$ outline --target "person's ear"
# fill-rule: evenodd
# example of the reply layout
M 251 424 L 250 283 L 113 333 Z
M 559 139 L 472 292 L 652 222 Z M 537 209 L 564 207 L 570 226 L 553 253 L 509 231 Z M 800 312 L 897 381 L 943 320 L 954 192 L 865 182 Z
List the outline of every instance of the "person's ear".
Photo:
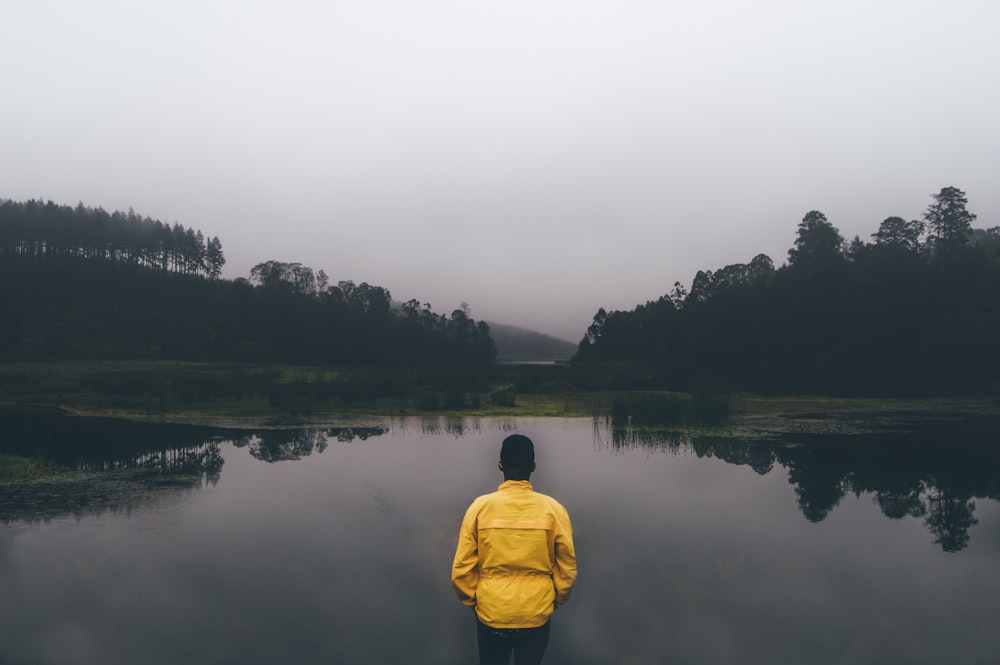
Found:
M 498 461 L 498 468 L 501 473 L 504 471 L 502 463 L 499 463 Z
M 535 462 L 532 462 L 531 469 L 532 472 L 534 472 L 536 468 Z

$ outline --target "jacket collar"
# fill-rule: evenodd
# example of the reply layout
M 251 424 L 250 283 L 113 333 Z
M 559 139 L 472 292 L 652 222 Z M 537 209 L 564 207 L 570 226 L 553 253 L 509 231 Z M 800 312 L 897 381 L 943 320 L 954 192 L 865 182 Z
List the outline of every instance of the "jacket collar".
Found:
M 530 482 L 526 480 L 506 480 L 498 487 L 498 491 L 513 490 L 521 489 L 522 490 L 533 490 L 532 486 Z

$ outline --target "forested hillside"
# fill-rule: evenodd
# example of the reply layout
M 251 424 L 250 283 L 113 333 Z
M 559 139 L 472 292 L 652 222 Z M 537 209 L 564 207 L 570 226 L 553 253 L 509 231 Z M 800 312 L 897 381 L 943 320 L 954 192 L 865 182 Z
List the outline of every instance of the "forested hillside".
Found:
M 218 279 L 225 261 L 221 243 L 217 237 L 206 240 L 201 232 L 176 223 L 172 226 L 150 218 L 137 215 L 134 211 L 109 213 L 100 208 L 89 208 L 79 204 L 74 208 L 34 200 L 23 203 L 0 199 L 0 259 L 7 260 L 15 259 L 50 266 L 67 261 L 85 261 L 154 268 L 181 274 L 196 274 Z
M 462 366 L 491 364 L 496 353 L 487 324 L 472 320 L 467 310 L 459 309 L 446 316 L 434 313 L 428 305 L 410 301 L 397 312 L 390 308 L 390 293 L 382 287 L 344 280 L 332 286 L 324 273 L 295 263 L 268 261 L 256 265 L 248 279 L 219 280 L 224 258 L 221 241 L 180 225 L 169 225 L 133 214 L 37 202 L 0 201 L 0 360 L 110 358 L 149 358 L 303 363 Z
M 519 362 L 538 362 L 567 360 L 576 352 L 576 345 L 567 341 L 520 327 L 490 322 L 490 333 L 495 342 L 497 349 L 497 357 L 498 361 Z
M 607 383 L 679 388 L 705 387 L 770 392 L 791 392 L 857 395 L 999 395 L 1000 387 L 1000 228 L 974 228 L 964 192 L 949 186 L 937 193 L 921 219 L 885 218 L 867 242 L 858 237 L 845 242 L 837 228 L 816 210 L 803 217 L 786 263 L 777 269 L 766 255 L 758 255 L 749 262 L 696 273 L 689 292 L 678 283 L 670 293 L 628 311 L 598 311 L 574 358 L 574 364 Z

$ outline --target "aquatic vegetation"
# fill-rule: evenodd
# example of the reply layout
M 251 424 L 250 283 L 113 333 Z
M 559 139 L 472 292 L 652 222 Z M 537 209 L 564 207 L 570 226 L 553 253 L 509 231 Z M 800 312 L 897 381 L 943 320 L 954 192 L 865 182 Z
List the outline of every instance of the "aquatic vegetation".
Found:
M 0 482 L 23 482 L 37 480 L 51 475 L 55 470 L 52 464 L 43 460 L 12 455 L 0 454 Z
M 631 392 L 615 394 L 612 399 L 609 416 L 614 427 L 660 427 L 677 428 L 715 426 L 721 426 L 729 423 L 733 414 L 732 399 L 729 394 L 701 393 L 690 394 L 667 392 Z

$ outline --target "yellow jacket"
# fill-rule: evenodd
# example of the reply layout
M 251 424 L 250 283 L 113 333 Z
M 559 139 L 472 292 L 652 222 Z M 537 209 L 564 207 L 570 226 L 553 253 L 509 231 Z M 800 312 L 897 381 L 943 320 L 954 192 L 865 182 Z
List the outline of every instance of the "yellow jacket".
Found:
M 495 628 L 530 628 L 544 625 L 556 607 L 567 601 L 577 575 L 577 569 L 570 519 L 564 507 L 551 497 L 533 491 L 530 482 L 509 480 L 500 485 L 497 492 L 478 497 L 467 510 L 460 531 L 451 577 L 453 586 L 463 603 L 475 609 L 481 622 Z

